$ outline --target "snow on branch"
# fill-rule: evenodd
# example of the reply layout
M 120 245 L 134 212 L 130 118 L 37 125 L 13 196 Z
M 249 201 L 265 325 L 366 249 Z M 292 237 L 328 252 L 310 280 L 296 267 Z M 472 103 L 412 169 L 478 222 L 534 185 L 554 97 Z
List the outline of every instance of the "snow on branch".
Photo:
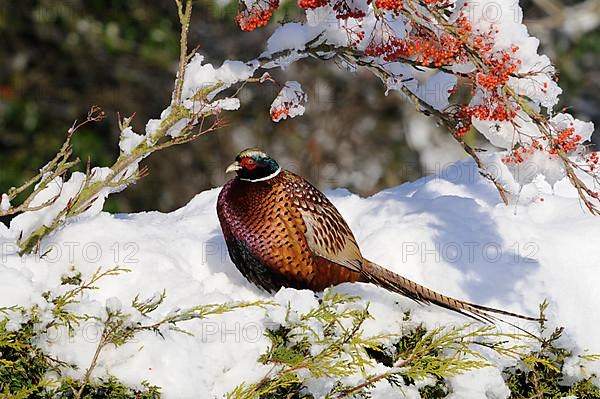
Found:
M 277 122 L 288 117 L 292 118 L 304 114 L 305 108 L 302 104 L 307 101 L 307 95 L 303 91 L 299 83 L 295 81 L 288 81 L 281 89 L 271 106 L 270 110 L 270 114 L 273 121 Z
M 144 134 L 135 133 L 130 125 L 133 117 L 121 118 L 120 125 L 121 135 L 119 144 L 120 154 L 111 167 L 92 167 L 89 158 L 84 172 L 70 171 L 79 163 L 79 159 L 71 160 L 72 151 L 70 142 L 76 130 L 85 124 L 103 119 L 105 114 L 97 107 L 93 107 L 84 122 L 74 125 L 69 129 L 66 141 L 55 157 L 35 176 L 18 188 L 12 188 L 0 197 L 0 216 L 14 216 L 10 224 L 10 231 L 20 249 L 20 255 L 37 250 L 42 239 L 72 219 L 94 216 L 100 212 L 108 195 L 121 191 L 147 174 L 147 169 L 139 166 L 142 160 L 153 153 L 172 146 L 189 142 L 204 134 L 218 130 L 225 124 L 220 113 L 237 109 L 240 105 L 235 93 L 231 96 L 216 97 L 235 83 L 253 81 L 251 77 L 258 66 L 258 62 L 248 64 L 236 61 L 227 61 L 219 69 L 203 62 L 203 57 L 193 52 L 189 54 L 187 48 L 187 33 L 192 12 L 191 1 L 176 1 L 182 26 L 180 63 L 171 103 L 161 114 L 160 118 L 148 121 Z M 19 205 L 14 204 L 18 196 L 34 185 L 33 189 Z
M 54 158 L 35 176 L 20 187 L 11 189 L 0 197 L 0 216 L 14 216 L 9 228 L 22 253 L 34 252 L 42 239 L 73 218 L 89 217 L 99 213 L 107 196 L 124 189 L 145 175 L 147 170 L 139 165 L 144 158 L 157 151 L 191 141 L 224 125 L 222 113 L 240 108 L 238 93 L 248 83 L 274 82 L 266 69 L 283 68 L 306 57 L 327 60 L 335 59 L 352 69 L 365 68 L 381 79 L 387 92 L 398 91 L 415 104 L 418 111 L 434 117 L 447 128 L 477 164 L 482 175 L 493 182 L 505 204 L 527 184 L 542 182 L 552 185 L 566 178 L 591 213 L 600 215 L 598 157 L 587 145 L 593 131 L 592 123 L 577 120 L 567 113 L 555 110 L 561 90 L 556 81 L 556 72 L 548 57 L 537 53 L 539 41 L 529 35 L 522 21 L 521 9 L 512 0 L 469 2 L 461 0 L 299 0 L 298 7 L 305 9 L 306 21 L 283 23 L 269 38 L 264 52 L 249 62 L 227 60 L 219 67 L 206 63 L 203 56 L 187 48 L 187 35 L 191 21 L 192 1 L 176 0 L 181 24 L 180 59 L 171 102 L 158 118 L 147 122 L 144 133 L 136 133 L 130 126 L 132 117 L 120 119 L 120 155 L 111 167 L 92 167 L 89 159 L 84 172 L 69 172 L 80 160 L 71 160 L 70 139 L 81 124 L 72 127 L 63 146 Z M 274 122 L 304 114 L 307 97 L 298 82 L 290 81 L 282 85 L 269 110 Z M 277 0 L 244 0 L 237 20 L 244 31 L 266 25 L 279 4 Z M 475 129 L 499 150 L 485 155 L 464 139 L 465 134 Z M 98 108 L 93 108 L 84 123 L 98 121 L 104 116 Z M 30 186 L 33 191 L 19 204 L 14 204 Z
M 285 23 L 274 32 L 267 44 L 267 50 L 257 59 L 263 68 L 285 67 L 307 56 L 325 60 L 336 58 L 352 68 L 364 67 L 376 74 L 386 86 L 386 92 L 399 91 L 416 104 L 418 110 L 435 117 L 452 132 L 453 136 L 477 163 L 483 175 L 494 182 L 505 203 L 509 200 L 508 191 L 515 194 L 532 181 L 544 181 L 552 186 L 565 176 L 578 192 L 582 202 L 592 214 L 599 214 L 599 195 L 595 188 L 600 183 L 597 153 L 591 152 L 587 144 L 594 129 L 592 123 L 579 121 L 568 114 L 554 109 L 562 91 L 557 83 L 556 70 L 547 56 L 538 54 L 539 40 L 530 36 L 522 21 L 522 12 L 518 4 L 512 0 L 471 2 L 460 0 L 298 0 L 298 7 L 305 9 L 306 21 Z M 245 31 L 266 25 L 278 3 L 260 1 L 244 3 L 238 21 Z M 464 140 L 465 133 L 475 129 L 498 149 L 499 156 L 482 156 Z M 519 172 L 524 168 L 536 171 L 523 181 Z M 249 24 L 245 18 L 250 15 L 260 15 L 259 22 Z M 487 171 L 494 168 L 504 170 L 505 174 L 492 174 Z

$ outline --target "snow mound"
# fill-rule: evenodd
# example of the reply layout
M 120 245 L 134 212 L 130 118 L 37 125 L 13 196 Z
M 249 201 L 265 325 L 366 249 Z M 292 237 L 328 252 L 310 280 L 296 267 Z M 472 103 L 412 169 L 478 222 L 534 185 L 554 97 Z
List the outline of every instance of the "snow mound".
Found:
M 515 205 L 502 205 L 493 186 L 479 176 L 472 162 L 462 162 L 436 177 L 428 177 L 363 198 L 340 189 L 327 193 L 353 230 L 365 256 L 381 265 L 440 292 L 482 304 L 533 315 L 544 298 L 549 299 L 549 322 L 565 326 L 577 354 L 588 348 L 593 353 L 600 352 L 600 297 L 596 293 L 600 283 L 600 246 L 593 243 L 594 237 L 600 237 L 600 223 L 582 208 L 575 192 L 558 182 L 555 195 L 534 196 Z M 43 256 L 18 257 L 7 228 L 0 226 L 2 257 L 0 265 L 0 305 L 44 306 L 43 291 L 56 291 L 62 277 L 74 266 L 87 278 L 100 267 L 124 266 L 132 272 L 99 281 L 99 289 L 86 294 L 75 311 L 101 315 L 107 306 L 113 308 L 130 303 L 135 296 L 150 297 L 166 288 L 167 296 L 162 309 L 165 314 L 171 309 L 211 303 L 272 298 L 246 282 L 229 259 L 214 208 L 219 188 L 198 194 L 185 207 L 170 213 L 151 212 L 113 215 L 106 213 L 68 224 L 44 243 Z M 110 372 L 125 383 L 136 384 L 144 380 L 161 387 L 166 398 L 221 397 L 243 381 L 254 382 L 267 372 L 256 360 L 269 344 L 262 334 L 266 325 L 282 321 L 283 314 L 276 309 L 249 308 L 199 321 L 191 321 L 183 326 L 195 336 L 169 332 L 164 338 L 150 332 L 138 336 L 135 341 L 117 348 L 110 347 L 103 351 L 93 377 L 100 377 Z M 384 333 L 401 331 L 404 310 L 412 309 L 414 320 L 422 320 L 429 326 L 468 321 L 443 309 L 420 306 L 399 296 L 366 284 L 344 284 L 336 290 L 361 296 L 375 318 L 366 322 L 365 333 Z M 92 324 L 82 324 L 73 337 L 58 333 L 40 343 L 47 352 L 81 368 L 72 375 L 80 378 L 92 356 L 98 339 Z M 489 368 L 451 379 L 453 398 L 506 397 L 508 391 L 497 368 Z M 312 292 L 284 289 L 273 300 L 303 312 L 317 303 Z M 393 394 L 384 381 L 373 390 L 374 398 L 386 398 Z M 406 388 L 409 397 L 417 397 L 418 393 Z

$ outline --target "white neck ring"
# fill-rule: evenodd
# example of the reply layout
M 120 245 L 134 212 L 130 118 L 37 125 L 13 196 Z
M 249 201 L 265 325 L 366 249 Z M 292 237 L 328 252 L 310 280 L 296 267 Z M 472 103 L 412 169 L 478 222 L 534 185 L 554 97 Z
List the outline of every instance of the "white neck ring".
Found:
M 281 172 L 281 167 L 279 167 L 276 171 L 269 175 L 261 178 L 253 179 L 248 179 L 240 178 L 240 180 L 251 182 L 259 182 L 268 180 L 275 177 L 276 176 Z

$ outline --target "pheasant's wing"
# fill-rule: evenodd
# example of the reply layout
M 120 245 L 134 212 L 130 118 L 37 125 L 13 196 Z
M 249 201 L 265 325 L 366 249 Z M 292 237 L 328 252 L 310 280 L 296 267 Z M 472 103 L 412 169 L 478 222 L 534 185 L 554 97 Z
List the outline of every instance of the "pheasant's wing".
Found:
M 291 207 L 291 198 L 285 190 L 271 189 L 270 185 L 240 182 L 234 179 L 227 183 L 221 191 L 217 204 L 217 212 L 232 261 L 247 279 L 269 291 L 274 292 L 282 286 L 290 286 L 298 288 L 309 288 L 316 275 L 314 258 L 305 238 L 305 226 L 300 212 Z
M 360 272 L 362 268 L 362 256 L 353 234 L 344 219 L 332 203 L 317 189 L 301 177 L 289 173 L 285 186 L 295 206 L 299 211 L 306 226 L 306 239 L 311 250 L 314 254 L 356 272 Z
M 322 256 L 326 253 L 310 244 L 315 241 L 312 224 L 306 223 L 306 213 L 302 211 L 300 207 L 293 204 L 294 200 L 286 190 L 274 190 L 273 198 L 266 197 L 261 208 L 266 212 L 250 212 L 256 217 L 253 230 L 256 234 L 251 235 L 255 239 L 249 247 L 252 254 L 261 264 L 272 272 L 268 274 L 268 282 L 264 276 L 259 285 L 271 287 L 270 290 L 279 285 L 310 289 L 319 291 L 331 285 L 359 280 L 362 276 L 351 262 L 341 262 L 337 259 L 331 261 Z M 285 281 L 275 281 L 276 276 L 284 276 Z M 256 271 L 261 266 L 252 268 Z

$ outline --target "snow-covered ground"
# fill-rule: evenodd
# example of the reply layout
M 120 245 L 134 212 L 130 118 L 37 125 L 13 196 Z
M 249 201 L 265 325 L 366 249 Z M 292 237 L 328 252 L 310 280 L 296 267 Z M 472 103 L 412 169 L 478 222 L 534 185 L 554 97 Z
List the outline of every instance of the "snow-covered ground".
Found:
M 539 184 L 540 193 L 530 189 L 522 195 L 517 205 L 504 206 L 492 185 L 477 174 L 472 162 L 462 162 L 440 170 L 441 176 L 422 179 L 387 190 L 366 199 L 341 189 L 327 193 L 353 229 L 365 257 L 440 292 L 479 303 L 535 316 L 542 299 L 548 298 L 550 324 L 557 323 L 567 328 L 566 341 L 578 351 L 600 352 L 600 226 L 599 219 L 585 212 L 567 181 L 557 183 L 552 194 L 546 184 Z M 98 267 L 125 266 L 132 272 L 99 281 L 99 289 L 87 292 L 75 312 L 103 315 L 106 304 L 127 306 L 137 294 L 144 298 L 166 289 L 167 297 L 157 316 L 164 315 L 174 308 L 228 301 L 270 299 L 268 295 L 251 286 L 230 262 L 217 220 L 215 206 L 219 188 L 198 194 L 183 208 L 167 214 L 156 212 L 122 215 L 103 214 L 70 223 L 46 241 L 44 247 L 51 250 L 42 260 L 35 256 L 18 258 L 8 229 L 0 225 L 2 260 L 0 264 L 0 305 L 46 306 L 41 293 L 58 289 L 61 279 L 73 266 L 89 278 Z M 219 398 L 242 382 L 255 382 L 268 370 L 256 362 L 269 343 L 261 334 L 266 324 L 283 321 L 284 310 L 275 307 L 265 309 L 251 308 L 182 325 L 195 336 L 168 331 L 163 338 L 148 331 L 122 347 L 104 349 L 93 376 L 111 374 L 132 385 L 144 380 L 161 387 L 166 398 Z M 440 308 L 421 306 L 373 286 L 345 284 L 337 290 L 361 296 L 375 318 L 365 323 L 367 333 L 400 332 L 404 310 L 413 309 L 413 320 L 423 320 L 429 325 L 469 321 Z M 74 338 L 62 331 L 39 343 L 48 352 L 81 367 L 73 376 L 80 377 L 90 362 L 97 343 L 97 326 L 90 321 L 77 329 Z M 453 398 L 503 398 L 509 394 L 498 369 L 490 368 L 452 378 Z M 317 304 L 312 292 L 284 289 L 275 296 L 275 301 L 301 311 Z M 384 381 L 373 391 L 375 398 L 391 397 L 392 391 Z M 416 389 L 404 389 L 408 398 L 419 397 Z M 575 376 L 580 371 L 574 362 L 572 369 Z

